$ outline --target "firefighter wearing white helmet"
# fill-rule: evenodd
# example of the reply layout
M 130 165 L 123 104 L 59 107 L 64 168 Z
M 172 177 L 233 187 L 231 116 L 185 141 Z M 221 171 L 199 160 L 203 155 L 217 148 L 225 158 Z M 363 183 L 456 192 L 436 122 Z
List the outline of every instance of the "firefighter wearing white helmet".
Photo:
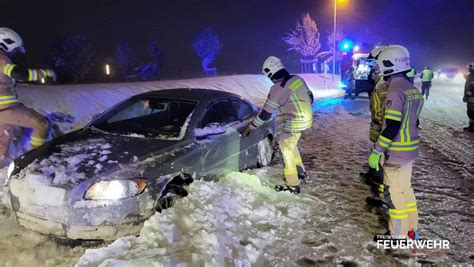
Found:
M 469 120 L 469 126 L 465 127 L 464 130 L 470 132 L 474 132 L 474 62 L 470 62 L 467 66 L 469 72 L 466 77 L 466 81 L 465 86 L 463 101 L 467 103 L 467 113 Z
M 369 140 L 375 145 L 381 132 L 383 125 L 383 115 L 385 108 L 385 102 L 388 86 L 380 72 L 378 65 L 374 64 L 374 76 L 373 78 L 376 83 L 374 90 L 370 96 L 370 102 L 371 120 L 369 132 Z M 376 171 L 374 168 L 369 168 L 369 172 L 360 174 L 367 184 L 371 185 L 375 196 L 383 200 L 383 170 Z M 381 51 L 387 47 L 385 46 L 378 46 L 372 50 L 367 59 L 376 60 Z
M 18 126 L 33 129 L 32 135 L 30 139 L 30 144 L 32 148 L 37 147 L 45 142 L 48 134 L 48 122 L 43 116 L 34 110 L 26 107 L 20 103 L 15 91 L 14 86 L 16 82 L 28 82 L 37 81 L 49 77 L 54 79 L 57 77 L 52 70 L 42 69 L 31 69 L 23 68 L 12 63 L 11 58 L 15 53 L 24 53 L 25 51 L 21 37 L 11 29 L 5 28 L 0 28 L 0 166 L 7 164 L 5 157 L 7 153 L 8 147 L 12 136 L 11 132 L 12 126 Z
M 305 82 L 300 76 L 292 75 L 287 71 L 279 58 L 270 55 L 265 61 L 262 68 L 263 74 L 270 78 L 274 84 L 271 88 L 266 101 L 261 112 L 250 124 L 243 132 L 243 136 L 255 131 L 255 133 L 257 128 L 271 119 L 274 112 L 280 112 L 284 121 L 281 134 L 278 141 L 284 162 L 284 173 L 286 185 L 278 185 L 274 188 L 278 191 L 288 191 L 296 194 L 300 193 L 300 179 L 305 180 L 307 176 L 297 145 L 302 132 L 307 129 L 312 127 L 312 108 L 313 96 Z
M 417 204 L 411 183 L 413 161 L 418 157 L 420 138 L 418 134 L 418 120 L 423 104 L 423 97 L 418 89 L 411 84 L 405 74 L 411 69 L 409 52 L 405 47 L 397 45 L 391 45 L 381 51 L 377 58 L 378 65 L 388 85 L 387 96 L 385 102 L 384 120 L 382 131 L 377 140 L 375 147 L 368 160 L 371 168 L 380 169 L 379 163 L 383 165 L 384 173 L 383 181 L 384 185 L 384 200 L 389 208 L 389 231 L 391 235 L 407 236 L 417 238 L 418 217 Z

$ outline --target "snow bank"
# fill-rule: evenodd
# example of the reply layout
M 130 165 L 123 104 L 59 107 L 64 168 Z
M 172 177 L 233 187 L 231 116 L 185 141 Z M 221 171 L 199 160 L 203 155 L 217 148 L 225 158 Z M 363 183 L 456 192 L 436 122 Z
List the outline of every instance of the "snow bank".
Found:
M 20 100 L 26 105 L 35 109 L 43 114 L 48 114 L 51 119 L 60 124 L 61 130 L 66 132 L 81 127 L 90 122 L 94 115 L 102 112 L 113 105 L 131 96 L 148 91 L 178 88 L 198 88 L 220 90 L 234 93 L 242 96 L 261 106 L 266 98 L 272 84 L 270 80 L 262 75 L 234 75 L 220 77 L 196 79 L 146 82 L 93 84 L 56 86 L 20 85 L 17 90 Z M 343 91 L 336 89 L 325 89 L 324 76 L 316 74 L 302 74 L 317 100 L 343 96 Z M 328 80 L 327 88 L 335 88 L 334 83 Z
M 146 222 L 139 237 L 129 236 L 117 240 L 108 247 L 87 250 L 76 266 L 216 266 L 271 266 L 276 256 L 286 255 L 291 246 L 288 242 L 298 244 L 304 236 L 303 222 L 317 209 L 321 209 L 322 204 L 312 199 L 287 193 L 277 193 L 258 177 L 268 177 L 263 169 L 258 176 L 242 173 L 232 173 L 217 182 L 196 181 L 190 185 L 188 197 L 178 200 L 173 208 L 157 213 Z

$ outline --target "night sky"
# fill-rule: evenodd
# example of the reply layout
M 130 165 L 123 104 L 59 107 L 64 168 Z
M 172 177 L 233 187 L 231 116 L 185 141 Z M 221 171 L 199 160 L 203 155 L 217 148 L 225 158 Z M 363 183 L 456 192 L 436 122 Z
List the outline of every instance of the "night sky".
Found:
M 95 0 L 67 1 L 63 0 L 29 1 L 0 1 L 0 26 L 9 27 L 17 31 L 24 39 L 28 55 L 26 63 L 30 65 L 42 65 L 48 48 L 52 42 L 74 33 L 84 34 L 93 42 L 97 52 L 97 65 L 112 57 L 115 44 L 121 40 L 126 40 L 134 47 L 140 61 L 149 40 L 157 40 L 164 51 L 165 63 L 162 78 L 191 77 L 200 76 L 200 60 L 193 52 L 192 43 L 196 35 L 203 27 L 210 26 L 219 34 L 224 47 L 220 55 L 215 62 L 220 74 L 259 73 L 262 61 L 269 55 L 275 55 L 282 58 L 291 71 L 299 71 L 298 54 L 287 51 L 287 46 L 281 39 L 286 32 L 290 31 L 303 13 L 308 12 L 317 23 L 320 30 L 323 49 L 326 49 L 326 34 L 332 31 L 332 0 L 274 0 L 270 1 L 256 0 L 117 0 Z M 412 55 L 412 63 L 419 68 L 428 65 L 436 68 L 442 65 L 456 65 L 463 66 L 470 61 L 474 61 L 474 0 L 348 0 L 348 4 L 340 8 L 338 14 L 338 24 L 348 36 L 357 42 L 406 45 Z

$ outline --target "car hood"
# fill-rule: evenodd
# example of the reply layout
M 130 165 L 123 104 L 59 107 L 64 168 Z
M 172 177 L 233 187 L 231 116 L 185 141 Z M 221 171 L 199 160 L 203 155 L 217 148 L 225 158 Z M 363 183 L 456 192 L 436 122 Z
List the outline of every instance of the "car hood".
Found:
M 65 186 L 77 184 L 90 178 L 103 177 L 123 169 L 130 169 L 130 164 L 139 163 L 145 159 L 158 155 L 163 155 L 162 160 L 180 145 L 185 142 L 162 140 L 137 136 L 114 134 L 98 130 L 88 129 L 83 129 L 65 135 L 51 141 L 37 149 L 31 151 L 16 161 L 16 178 L 21 179 L 25 178 L 31 180 L 35 183 L 47 184 L 59 186 Z

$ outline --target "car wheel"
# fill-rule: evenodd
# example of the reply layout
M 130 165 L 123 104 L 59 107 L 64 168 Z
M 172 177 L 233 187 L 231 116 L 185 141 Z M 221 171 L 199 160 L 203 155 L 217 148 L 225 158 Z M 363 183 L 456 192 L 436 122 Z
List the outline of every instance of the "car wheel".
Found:
M 267 136 L 266 138 L 262 140 L 257 144 L 258 152 L 257 160 L 258 167 L 264 167 L 270 165 L 273 157 L 273 147 L 271 139 Z

